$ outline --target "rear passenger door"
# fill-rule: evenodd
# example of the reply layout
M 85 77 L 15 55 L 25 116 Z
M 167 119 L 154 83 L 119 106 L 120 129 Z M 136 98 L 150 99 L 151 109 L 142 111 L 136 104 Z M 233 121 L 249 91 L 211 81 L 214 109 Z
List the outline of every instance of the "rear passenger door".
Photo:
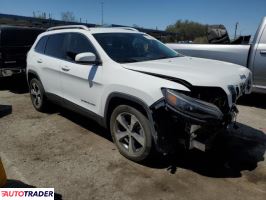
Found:
M 59 33 L 61 34 L 57 34 L 49 35 L 49 36 L 47 40 L 44 55 L 40 55 L 38 60 L 36 61 L 42 66 L 41 68 L 41 72 L 39 73 L 41 76 L 41 80 L 44 86 L 44 88 L 47 94 L 53 94 L 60 97 L 63 97 L 62 89 L 60 83 L 60 75 L 61 69 L 60 67 L 65 54 L 65 47 L 67 36 L 67 34 L 63 33 Z
M 98 113 L 101 92 L 102 84 L 101 85 L 102 77 L 102 65 L 75 63 L 75 56 L 80 53 L 91 52 L 95 54 L 99 58 L 95 49 L 92 44 L 89 40 L 88 37 L 80 33 L 68 33 L 68 41 L 66 49 L 65 62 L 61 66 L 61 76 L 62 87 L 65 99 L 81 107 L 91 111 L 95 113 Z

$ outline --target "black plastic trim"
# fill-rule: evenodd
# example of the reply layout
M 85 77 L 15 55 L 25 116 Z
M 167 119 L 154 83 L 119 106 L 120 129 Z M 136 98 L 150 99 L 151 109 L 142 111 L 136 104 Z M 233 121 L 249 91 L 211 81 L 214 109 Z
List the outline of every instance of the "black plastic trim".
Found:
M 109 105 L 110 101 L 114 98 L 119 98 L 131 101 L 140 105 L 144 108 L 147 113 L 148 116 L 151 115 L 151 110 L 150 110 L 148 105 L 139 98 L 128 94 L 118 92 L 114 92 L 110 94 L 109 94 L 108 98 L 107 98 L 104 112 L 104 116 L 106 117 L 103 117 L 107 120 L 107 117 Z M 107 126 L 107 121 L 106 123 Z
M 30 73 L 34 74 L 41 82 L 41 80 L 37 72 L 33 70 L 30 69 L 28 70 L 26 76 L 27 74 L 27 82 L 29 83 L 28 77 L 29 73 Z
M 46 93 L 46 97 L 49 98 L 47 99 L 57 104 L 58 105 L 63 107 L 69 110 L 71 110 L 80 114 L 93 120 L 99 124 L 99 125 L 104 126 L 104 117 L 100 116 L 93 112 L 72 102 L 66 99 L 52 93 Z

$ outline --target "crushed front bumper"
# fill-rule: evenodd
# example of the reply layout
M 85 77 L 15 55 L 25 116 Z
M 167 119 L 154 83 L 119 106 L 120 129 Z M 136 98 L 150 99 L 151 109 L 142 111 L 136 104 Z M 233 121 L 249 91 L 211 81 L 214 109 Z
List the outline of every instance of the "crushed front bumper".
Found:
M 199 117 L 193 117 L 187 113 L 183 113 L 165 102 L 166 101 L 162 100 L 151 106 L 152 112 L 156 130 L 157 132 L 156 143 L 159 149 L 165 153 L 168 153 L 172 151 L 176 148 L 177 143 L 181 143 L 186 149 L 191 149 L 195 148 L 200 150 L 205 151 L 211 147 L 214 139 L 217 135 L 226 130 L 229 124 L 233 122 L 238 112 L 235 106 L 232 107 L 229 112 L 225 114 L 220 118 L 206 118 L 198 116 Z

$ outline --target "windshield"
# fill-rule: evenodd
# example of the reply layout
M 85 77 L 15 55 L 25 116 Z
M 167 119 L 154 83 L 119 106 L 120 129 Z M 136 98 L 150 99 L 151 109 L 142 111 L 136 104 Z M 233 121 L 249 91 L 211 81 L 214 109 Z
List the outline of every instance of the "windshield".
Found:
M 178 53 L 170 49 L 160 42 L 152 37 L 146 34 L 134 33 L 98 33 L 93 35 L 98 42 L 108 55 L 112 59 L 117 62 L 121 63 L 136 62 L 152 60 L 161 59 L 171 58 L 181 56 Z

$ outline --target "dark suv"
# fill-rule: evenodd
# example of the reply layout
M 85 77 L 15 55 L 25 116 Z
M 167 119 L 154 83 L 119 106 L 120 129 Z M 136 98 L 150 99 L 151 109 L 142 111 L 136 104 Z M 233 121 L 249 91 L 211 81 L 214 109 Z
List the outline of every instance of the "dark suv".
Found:
M 11 76 L 15 74 L 20 74 L 25 72 L 26 66 L 26 57 L 27 53 L 31 47 L 38 35 L 45 31 L 42 29 L 32 28 L 1 25 L 0 28 L 0 77 L 4 77 Z

